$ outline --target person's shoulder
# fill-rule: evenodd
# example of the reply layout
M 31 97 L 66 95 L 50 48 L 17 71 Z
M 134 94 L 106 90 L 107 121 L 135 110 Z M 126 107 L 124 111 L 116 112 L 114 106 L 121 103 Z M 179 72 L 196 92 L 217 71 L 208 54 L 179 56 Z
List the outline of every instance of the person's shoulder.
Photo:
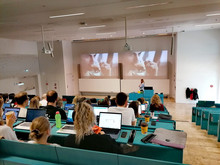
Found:
M 0 130 L 4 132 L 5 131 L 11 130 L 11 128 L 5 124 L 0 126 Z

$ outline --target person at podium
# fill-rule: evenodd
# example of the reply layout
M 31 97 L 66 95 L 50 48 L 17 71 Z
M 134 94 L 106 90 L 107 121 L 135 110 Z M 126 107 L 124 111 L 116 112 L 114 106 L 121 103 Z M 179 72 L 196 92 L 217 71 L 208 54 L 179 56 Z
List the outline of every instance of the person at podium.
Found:
M 144 90 L 145 83 L 143 79 L 141 79 L 141 82 L 139 86 L 140 91 L 143 92 Z

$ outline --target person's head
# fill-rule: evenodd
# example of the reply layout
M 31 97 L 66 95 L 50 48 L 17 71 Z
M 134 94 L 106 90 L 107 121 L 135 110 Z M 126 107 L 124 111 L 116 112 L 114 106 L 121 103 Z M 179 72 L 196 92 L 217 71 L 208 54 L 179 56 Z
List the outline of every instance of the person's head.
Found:
M 38 96 L 34 96 L 30 101 L 29 109 L 30 108 L 39 109 L 39 97 Z
M 75 96 L 73 99 L 72 104 L 77 104 L 77 103 L 79 96 Z
M 2 116 L 3 110 L 2 112 L 2 107 L 4 103 L 4 100 L 2 96 L 0 94 L 0 125 L 3 125 L 4 123 Z
M 15 101 L 17 102 L 18 106 L 20 106 L 24 108 L 28 105 L 28 99 L 27 92 L 21 91 L 23 92 L 19 92 L 19 93 L 15 95 Z
M 133 101 L 129 104 L 129 108 L 133 108 L 135 115 L 135 117 L 138 117 L 138 108 L 139 104 L 138 101 Z
M 30 127 L 30 131 L 29 138 L 37 142 L 41 139 L 43 138 L 47 139 L 50 135 L 50 124 L 47 118 L 42 116 L 35 118 L 32 122 L 32 123 Z
M 90 99 L 87 99 L 86 102 L 91 105 L 92 104 Z
M 107 106 L 109 106 L 109 101 L 108 101 L 104 99 L 105 100 L 99 100 L 98 105 Z
M 111 106 L 117 106 L 116 102 L 116 98 L 113 98 L 109 101 L 111 101 Z
M 154 97 L 151 98 L 151 104 L 157 107 L 159 107 L 161 105 L 161 101 L 159 95 L 156 94 L 152 96 Z
M 74 128 L 76 131 L 76 143 L 79 144 L 81 140 L 82 138 L 83 140 L 84 135 L 88 135 L 93 133 L 92 128 L 95 123 L 95 116 L 92 108 L 91 105 L 90 105 L 84 101 L 78 104 L 77 105 L 75 109 L 76 114 L 75 112 L 74 124 Z
M 80 103 L 86 100 L 86 97 L 82 97 L 78 99 L 78 103 Z
M 92 98 L 90 99 L 91 103 L 97 103 L 97 99 L 96 98 Z
M 46 93 L 42 95 L 42 100 L 46 100 L 47 94 Z
M 127 95 L 125 93 L 121 92 L 117 94 L 116 97 L 116 102 L 117 106 L 127 106 Z
M 62 108 L 63 106 L 63 101 L 59 96 L 56 103 L 56 105 L 58 108 Z
M 9 99 L 9 97 L 8 93 L 4 93 L 3 95 L 2 93 L 3 100 L 4 98 L 4 103 L 7 103 Z
M 56 91 L 52 90 L 51 90 L 47 92 L 47 96 L 46 97 L 48 103 L 55 103 L 57 101 L 58 97 L 58 95 Z
M 142 97 L 140 98 L 138 98 L 138 101 L 141 103 L 139 104 L 144 104 L 145 103 L 145 99 Z
M 144 79 L 141 79 L 141 83 L 145 82 L 144 81 Z

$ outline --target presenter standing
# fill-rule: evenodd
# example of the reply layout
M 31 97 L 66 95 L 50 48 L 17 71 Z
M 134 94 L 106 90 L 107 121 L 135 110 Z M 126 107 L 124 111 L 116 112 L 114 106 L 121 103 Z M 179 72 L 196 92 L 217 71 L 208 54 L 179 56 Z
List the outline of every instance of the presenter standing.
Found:
M 141 84 L 139 85 L 140 91 L 142 91 L 143 93 L 144 89 L 145 84 L 143 79 L 141 79 Z

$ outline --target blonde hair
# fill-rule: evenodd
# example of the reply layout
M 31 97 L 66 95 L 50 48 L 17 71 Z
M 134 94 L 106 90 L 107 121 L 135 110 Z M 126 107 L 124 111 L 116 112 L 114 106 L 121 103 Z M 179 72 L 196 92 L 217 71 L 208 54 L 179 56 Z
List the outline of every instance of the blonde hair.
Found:
M 76 144 L 79 144 L 82 139 L 83 139 L 85 135 L 88 135 L 93 134 L 92 128 L 95 123 L 95 116 L 92 108 L 89 104 L 84 101 L 84 102 L 79 103 L 76 107 L 75 111 L 76 111 L 74 122 L 74 128 L 76 131 L 76 141 L 75 139 Z
M 29 109 L 30 108 L 40 109 L 39 108 L 39 97 L 38 96 L 34 96 L 30 101 Z
M 46 131 L 50 129 L 50 124 L 47 118 L 42 116 L 35 118 L 32 122 L 32 123 L 30 127 L 30 131 L 29 138 L 33 140 L 37 140 L 41 139 L 41 138 L 45 132 Z
M 77 104 L 78 100 L 78 98 L 81 98 L 79 96 L 75 96 L 72 102 L 72 104 Z
M 161 103 L 161 101 L 159 95 L 155 94 L 151 99 L 151 104 L 155 106 L 156 107 L 160 107 Z
M 4 122 L 2 116 L 2 111 L 3 113 L 2 108 L 2 107 L 4 103 L 4 100 L 2 96 L 0 96 L 0 125 L 4 125 Z
M 57 107 L 62 108 L 63 106 L 63 101 L 59 96 L 56 103 L 56 105 Z

